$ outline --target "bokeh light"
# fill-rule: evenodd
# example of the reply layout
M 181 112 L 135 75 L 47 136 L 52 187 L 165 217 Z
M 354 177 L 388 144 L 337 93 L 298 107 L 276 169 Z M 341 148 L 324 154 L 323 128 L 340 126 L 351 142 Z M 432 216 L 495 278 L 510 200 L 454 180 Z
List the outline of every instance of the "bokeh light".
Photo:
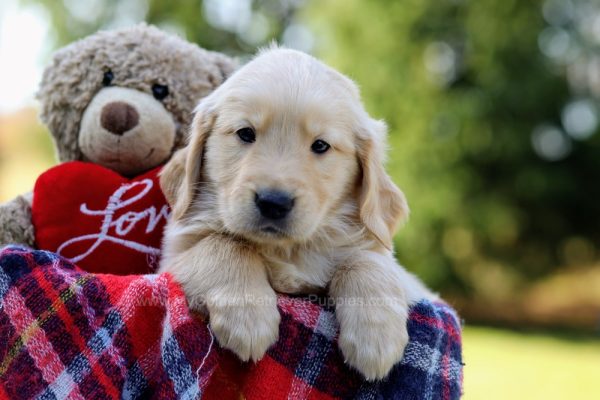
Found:
M 588 99 L 583 99 L 570 102 L 564 107 L 561 115 L 563 125 L 566 131 L 572 138 L 580 140 L 586 139 L 595 133 L 598 127 L 598 120 L 597 109 L 595 103 Z
M 572 147 L 570 139 L 558 128 L 550 125 L 541 125 L 534 130 L 532 134 L 532 142 L 534 149 L 539 156 L 549 161 L 556 161 L 565 158 L 571 151 Z

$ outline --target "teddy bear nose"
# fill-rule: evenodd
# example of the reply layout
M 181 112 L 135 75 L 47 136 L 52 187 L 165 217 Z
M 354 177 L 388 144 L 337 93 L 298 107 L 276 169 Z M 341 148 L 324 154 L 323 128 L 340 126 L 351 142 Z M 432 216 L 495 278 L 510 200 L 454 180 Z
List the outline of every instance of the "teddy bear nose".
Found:
M 112 102 L 105 105 L 102 110 L 100 120 L 101 126 L 110 132 L 117 135 L 122 135 L 136 126 L 139 121 L 139 115 L 136 109 L 127 103 L 123 102 Z

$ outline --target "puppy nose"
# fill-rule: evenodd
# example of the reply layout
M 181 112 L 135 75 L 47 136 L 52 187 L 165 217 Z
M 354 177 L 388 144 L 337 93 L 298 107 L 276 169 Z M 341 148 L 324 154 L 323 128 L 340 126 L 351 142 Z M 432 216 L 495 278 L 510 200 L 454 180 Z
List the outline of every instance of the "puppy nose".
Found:
M 265 191 L 257 192 L 255 196 L 255 203 L 263 217 L 276 220 L 284 218 L 291 210 L 294 204 L 294 199 L 288 194 L 284 192 L 272 190 L 267 190 Z
M 121 135 L 138 125 L 139 119 L 139 115 L 135 108 L 124 102 L 112 102 L 105 105 L 102 110 L 100 121 L 103 128 L 116 135 Z

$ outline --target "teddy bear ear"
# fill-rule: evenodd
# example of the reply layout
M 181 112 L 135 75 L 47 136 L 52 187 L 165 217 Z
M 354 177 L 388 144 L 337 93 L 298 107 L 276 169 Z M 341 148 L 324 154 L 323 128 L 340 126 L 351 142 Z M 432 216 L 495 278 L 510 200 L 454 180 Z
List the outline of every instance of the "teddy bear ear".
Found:
M 222 79 L 222 83 L 231 76 L 238 67 L 238 61 L 225 55 L 217 53 L 213 53 L 215 54 L 215 62 L 221 73 Z
M 58 159 L 62 162 L 79 160 L 83 157 L 79 148 L 78 137 L 81 115 L 94 94 L 86 85 L 74 85 L 73 82 L 82 82 L 88 71 L 80 66 L 92 58 L 89 50 L 85 47 L 85 43 L 76 42 L 56 52 L 51 63 L 44 71 L 36 96 L 41 105 L 40 119 L 48 128 L 53 137 L 57 151 Z

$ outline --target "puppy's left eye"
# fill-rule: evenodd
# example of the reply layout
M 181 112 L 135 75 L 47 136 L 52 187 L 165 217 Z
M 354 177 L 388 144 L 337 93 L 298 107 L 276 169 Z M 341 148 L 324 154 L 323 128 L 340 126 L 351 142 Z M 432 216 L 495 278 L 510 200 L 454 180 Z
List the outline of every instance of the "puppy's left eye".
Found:
M 161 100 L 168 96 L 169 92 L 168 86 L 159 84 L 154 84 L 152 87 L 152 91 L 153 95 L 157 100 Z
M 240 139 L 244 142 L 248 143 L 252 143 L 256 141 L 256 136 L 254 130 L 251 128 L 248 127 L 237 130 L 236 133 Z
M 324 141 L 319 139 L 314 142 L 311 146 L 311 150 L 315 153 L 320 154 L 327 152 L 330 148 L 331 147 L 328 143 Z

